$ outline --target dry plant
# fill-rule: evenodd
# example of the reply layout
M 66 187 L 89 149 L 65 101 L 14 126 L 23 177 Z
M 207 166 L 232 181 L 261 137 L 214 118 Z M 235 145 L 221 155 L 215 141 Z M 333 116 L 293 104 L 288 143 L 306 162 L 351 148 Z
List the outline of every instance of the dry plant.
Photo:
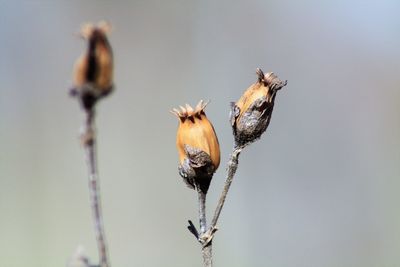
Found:
M 94 227 L 97 243 L 99 258 L 99 264 L 91 264 L 88 258 L 83 252 L 82 248 L 79 248 L 68 264 L 69 267 L 110 267 L 102 215 L 100 191 L 99 186 L 99 178 L 97 169 L 96 148 L 95 113 L 95 106 L 98 100 L 109 94 L 113 89 L 113 59 L 112 50 L 107 38 L 110 27 L 108 23 L 101 22 L 97 25 L 87 24 L 82 27 L 80 35 L 83 39 L 87 41 L 87 48 L 83 54 L 77 61 L 74 68 L 74 86 L 69 93 L 77 98 L 85 114 L 85 119 L 82 128 L 81 139 L 81 143 L 85 151 L 86 162 L 88 169 L 88 177 L 90 197 L 90 201 L 94 223 Z
M 198 194 L 199 214 L 199 232 L 190 219 L 188 229 L 201 244 L 204 267 L 212 267 L 212 241 L 217 229 L 217 223 L 234 176 L 238 166 L 238 159 L 241 152 L 245 147 L 261 137 L 269 125 L 274 105 L 276 94 L 288 82 L 279 80 L 275 74 L 271 73 L 264 74 L 261 69 L 257 69 L 258 81 L 248 88 L 239 100 L 231 105 L 230 120 L 234 137 L 234 146 L 228 162 L 226 179 L 225 184 L 210 224 L 207 226 L 206 213 L 206 197 L 212 178 L 220 163 L 220 149 L 217 136 L 213 126 L 207 117 L 204 110 L 208 103 L 202 101 L 194 108 L 188 105 L 170 111 L 179 118 L 179 124 L 176 143 L 179 155 L 179 173 L 188 187 L 196 190 Z M 110 267 L 102 214 L 96 154 L 95 107 L 98 100 L 108 95 L 113 91 L 113 59 L 112 50 L 107 38 L 110 28 L 109 24 L 101 22 L 97 25 L 87 24 L 82 27 L 80 35 L 87 43 L 87 48 L 83 54 L 77 61 L 74 68 L 74 86 L 69 93 L 78 99 L 85 116 L 81 136 L 81 143 L 84 148 L 88 172 L 89 192 L 99 257 L 99 263 L 93 265 L 80 247 L 69 262 L 68 267 Z
M 201 101 L 194 109 L 187 104 L 179 109 L 174 109 L 170 111 L 178 117 L 179 123 L 176 142 L 179 156 L 179 163 L 178 170 L 184 181 L 189 187 L 196 190 L 198 194 L 200 231 L 197 230 L 192 221 L 189 220 L 189 230 L 201 244 L 204 267 L 212 267 L 212 240 L 217 230 L 217 223 L 234 176 L 238 166 L 238 159 L 241 152 L 246 146 L 260 138 L 267 128 L 270 122 L 277 91 L 286 85 L 288 81 L 281 81 L 273 72 L 264 74 L 261 69 L 257 69 L 258 80 L 248 88 L 237 102 L 231 104 L 230 121 L 233 130 L 234 140 L 233 150 L 228 161 L 226 181 L 209 227 L 206 221 L 206 197 L 212 177 L 219 165 L 220 159 L 220 151 L 217 136 L 211 123 L 206 116 L 204 110 L 207 104 Z

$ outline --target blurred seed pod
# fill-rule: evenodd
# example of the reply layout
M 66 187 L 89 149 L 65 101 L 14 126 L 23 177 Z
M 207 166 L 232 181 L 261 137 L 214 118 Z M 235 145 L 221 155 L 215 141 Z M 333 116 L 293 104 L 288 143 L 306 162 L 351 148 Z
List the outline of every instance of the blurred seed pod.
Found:
M 176 143 L 179 156 L 179 172 L 187 185 L 192 189 L 199 188 L 205 193 L 207 193 L 212 177 L 219 165 L 220 161 L 220 150 L 217 136 L 211 123 L 206 116 L 204 110 L 207 104 L 201 100 L 194 109 L 186 103 L 185 107 L 180 106 L 180 110 L 174 108 L 171 112 L 177 116 L 179 120 Z
M 70 91 L 71 95 L 79 97 L 81 101 L 82 105 L 85 109 L 91 109 L 98 99 L 107 95 L 113 90 L 113 53 L 109 42 L 107 36 L 111 29 L 110 25 L 105 22 L 101 22 L 96 25 L 90 24 L 85 24 L 81 29 L 80 36 L 87 41 L 87 48 L 85 51 L 77 60 L 74 67 L 73 80 L 73 87 Z
M 262 133 L 264 133 L 268 126 L 270 121 L 274 105 L 274 103 L 277 91 L 286 85 L 288 81 L 282 81 L 272 72 L 264 74 L 264 73 L 261 69 L 257 69 L 256 71 L 258 78 L 257 82 L 250 86 L 236 103 L 231 103 L 230 121 L 235 139 L 236 146 L 245 146 L 261 137 Z

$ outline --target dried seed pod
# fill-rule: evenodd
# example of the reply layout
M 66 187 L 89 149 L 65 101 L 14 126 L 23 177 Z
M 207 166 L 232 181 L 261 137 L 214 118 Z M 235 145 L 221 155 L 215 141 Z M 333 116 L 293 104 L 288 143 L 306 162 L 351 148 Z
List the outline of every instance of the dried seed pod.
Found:
M 179 118 L 179 127 L 178 127 L 176 143 L 179 156 L 179 172 L 182 177 L 188 186 L 193 189 L 196 187 L 200 188 L 204 193 L 207 193 L 212 177 L 219 165 L 220 161 L 220 151 L 217 136 L 211 123 L 206 116 L 204 109 L 207 104 L 202 101 L 201 100 L 194 109 L 186 103 L 185 107 L 180 106 L 180 110 L 174 108 L 171 112 Z
M 85 109 L 91 109 L 97 99 L 107 95 L 113 90 L 113 53 L 106 34 L 110 32 L 110 25 L 105 22 L 100 22 L 97 26 L 90 24 L 85 24 L 81 29 L 80 36 L 85 40 L 87 40 L 87 49 L 83 54 L 76 62 L 74 68 L 73 80 L 74 84 L 71 90 L 71 95 L 79 97 Z
M 248 88 L 236 103 L 231 103 L 232 107 L 231 108 L 230 121 L 232 126 L 236 144 L 238 146 L 244 146 L 258 139 L 267 128 L 269 124 L 273 110 L 276 93 L 280 89 L 287 84 L 287 81 L 282 81 L 272 72 L 264 74 L 261 69 L 257 69 L 258 81 Z

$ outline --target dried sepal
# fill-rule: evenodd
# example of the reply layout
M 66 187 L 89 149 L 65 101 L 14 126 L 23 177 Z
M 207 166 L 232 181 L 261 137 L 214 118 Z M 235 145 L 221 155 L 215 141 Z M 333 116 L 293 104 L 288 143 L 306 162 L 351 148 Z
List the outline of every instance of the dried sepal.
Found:
M 105 20 L 98 22 L 97 27 L 97 28 L 101 30 L 106 34 L 110 34 L 113 28 L 111 24 L 107 21 L 103 21 Z
M 195 187 L 199 187 L 203 192 L 207 192 L 210 183 L 213 175 L 216 169 L 211 159 L 210 155 L 198 148 L 192 147 L 188 145 L 184 145 L 184 149 L 187 157 L 183 161 L 178 167 L 179 173 L 183 177 L 185 182 L 189 188 L 195 189 Z
M 178 118 L 183 119 L 187 119 L 188 117 L 199 116 L 203 113 L 205 108 L 208 104 L 210 102 L 205 102 L 202 100 L 201 99 L 194 109 L 189 105 L 185 103 L 185 107 L 181 106 L 179 106 L 180 110 L 173 108 L 170 112 L 178 117 Z
M 241 147 L 245 146 L 261 137 L 262 133 L 264 133 L 270 122 L 277 91 L 287 84 L 287 81 L 281 81 L 273 72 L 264 74 L 264 73 L 261 69 L 257 69 L 256 72 L 258 78 L 257 82 L 248 88 L 237 102 L 231 104 L 230 121 L 235 139 L 236 146 Z
M 87 40 L 89 39 L 92 33 L 96 26 L 92 23 L 84 23 L 81 27 L 80 29 L 79 36 L 84 39 Z

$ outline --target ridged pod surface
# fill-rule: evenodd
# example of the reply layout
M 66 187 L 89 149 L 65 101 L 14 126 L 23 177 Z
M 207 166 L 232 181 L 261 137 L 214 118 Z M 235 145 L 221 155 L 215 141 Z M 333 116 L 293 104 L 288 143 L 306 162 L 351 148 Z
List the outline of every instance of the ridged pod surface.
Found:
M 194 188 L 198 186 L 205 192 L 208 190 L 209 184 L 213 175 L 220 163 L 220 150 L 218 140 L 213 126 L 207 117 L 204 111 L 207 104 L 201 100 L 195 108 L 193 108 L 187 104 L 183 108 L 181 105 L 180 110 L 174 108 L 171 112 L 177 116 L 179 120 L 179 124 L 177 132 L 176 142 L 179 158 L 179 170 L 180 174 L 189 187 Z

